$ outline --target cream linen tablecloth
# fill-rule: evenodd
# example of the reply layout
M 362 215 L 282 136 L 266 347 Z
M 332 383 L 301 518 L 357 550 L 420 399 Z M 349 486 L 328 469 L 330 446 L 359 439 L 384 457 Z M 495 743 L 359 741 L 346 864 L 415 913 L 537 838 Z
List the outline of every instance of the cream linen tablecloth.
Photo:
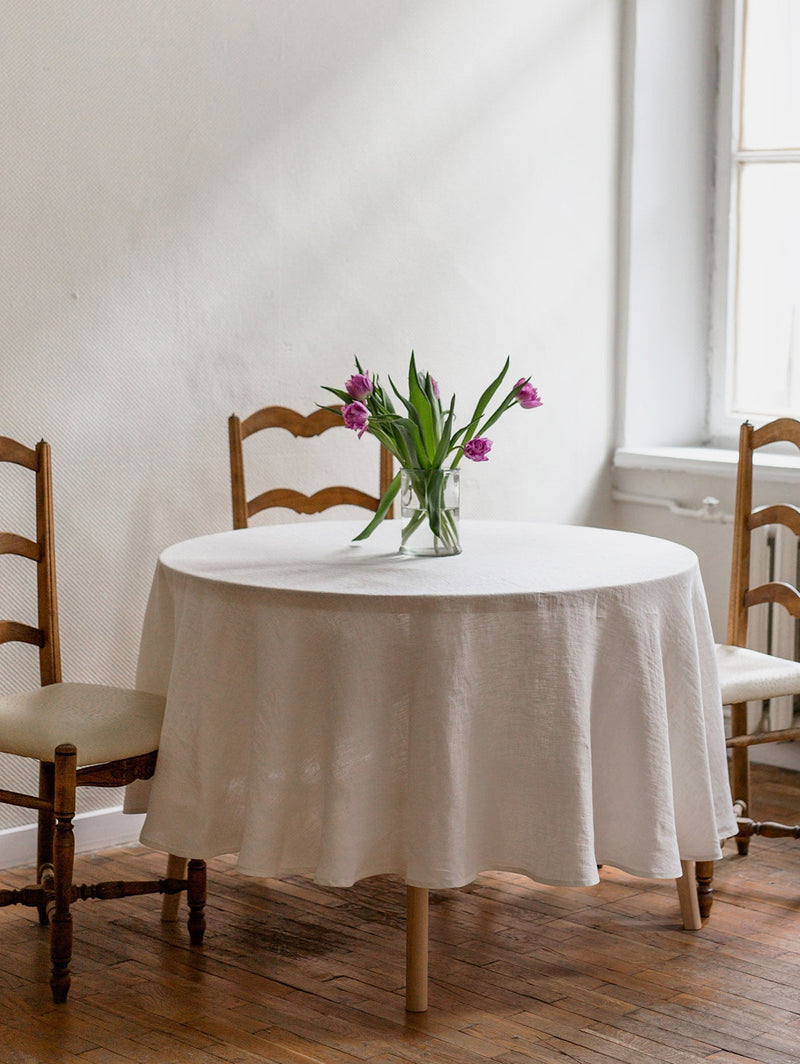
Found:
M 306 872 L 322 883 L 345 887 L 366 876 L 394 872 L 412 886 L 446 888 L 468 884 L 484 869 L 516 871 L 548 884 L 586 885 L 598 882 L 597 864 L 608 864 L 644 877 L 678 878 L 681 859 L 717 860 L 720 839 L 734 834 L 713 640 L 696 556 L 684 547 L 655 538 L 591 528 L 492 522 L 464 523 L 462 556 L 415 559 L 398 555 L 399 525 L 388 521 L 364 544 L 349 543 L 361 524 L 323 521 L 243 530 L 199 538 L 166 549 L 159 560 L 144 625 L 137 682 L 139 689 L 167 694 L 166 719 L 141 842 L 160 850 L 201 859 L 238 851 L 238 870 L 261 877 Z M 135 791 L 125 808 L 137 809 Z

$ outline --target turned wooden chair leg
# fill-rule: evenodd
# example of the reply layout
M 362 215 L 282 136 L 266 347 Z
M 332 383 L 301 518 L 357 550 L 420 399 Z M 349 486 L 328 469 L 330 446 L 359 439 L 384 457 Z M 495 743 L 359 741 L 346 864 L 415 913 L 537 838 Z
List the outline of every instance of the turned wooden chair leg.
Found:
M 701 915 L 695 881 L 695 862 L 681 860 L 682 876 L 676 880 L 681 915 L 684 929 L 689 930 L 699 930 L 702 926 Z
M 178 921 L 181 899 L 181 893 L 175 894 L 166 894 L 162 897 L 161 912 L 161 922 L 170 923 Z M 166 878 L 184 879 L 186 875 L 187 862 L 185 858 L 170 854 L 167 859 Z
M 747 816 L 751 816 L 751 793 L 749 751 L 748 747 L 733 747 L 731 758 L 731 789 L 734 802 L 742 803 Z M 746 703 L 731 706 L 731 732 L 733 736 L 746 734 L 747 728 Z M 742 856 L 747 856 L 749 848 L 749 836 L 740 835 L 736 836 L 737 851 Z
M 54 764 L 40 761 L 39 772 L 39 797 L 50 804 L 50 809 L 40 810 L 38 814 L 37 841 L 37 882 L 51 892 L 54 887 L 53 847 L 54 837 L 54 818 L 52 808 L 54 797 Z M 52 898 L 40 902 L 37 907 L 40 924 L 45 925 L 49 923 L 53 910 Z
M 712 886 L 713 882 L 714 862 L 710 861 L 696 862 L 695 872 L 697 887 L 697 896 L 701 918 L 706 919 L 710 914 L 713 898 L 713 891 Z
M 59 1003 L 65 1002 L 70 986 L 70 965 L 72 949 L 72 919 L 71 912 L 74 847 L 73 820 L 75 808 L 76 774 L 77 761 L 75 745 L 63 744 L 56 748 L 55 757 L 54 786 L 55 835 L 54 844 L 54 909 L 51 924 L 51 950 L 52 972 L 50 981 L 54 1002 Z
M 406 972 L 406 1010 L 410 1012 L 425 1012 L 428 1007 L 428 931 L 429 889 L 407 886 Z
M 191 945 L 198 945 L 202 943 L 206 926 L 204 911 L 206 900 L 206 866 L 204 861 L 192 859 L 188 863 L 188 874 L 187 898 L 189 907 L 188 928 Z

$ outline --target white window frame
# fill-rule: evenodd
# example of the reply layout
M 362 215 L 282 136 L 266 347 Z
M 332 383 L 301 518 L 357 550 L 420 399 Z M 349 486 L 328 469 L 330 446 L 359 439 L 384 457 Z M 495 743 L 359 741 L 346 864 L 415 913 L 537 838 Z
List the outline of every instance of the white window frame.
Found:
M 707 434 L 713 444 L 724 446 L 734 441 L 743 417 L 732 415 L 733 367 L 735 328 L 737 244 L 735 211 L 738 200 L 738 151 L 741 110 L 741 65 L 744 7 L 744 0 L 720 4 L 716 151 L 714 171 L 714 206 L 709 373 L 710 387 Z
M 757 160 L 779 164 L 800 159 L 800 153 L 740 149 L 742 61 L 746 0 L 732 0 L 720 4 L 716 156 L 714 171 L 714 202 L 709 369 L 709 396 L 707 435 L 712 445 L 729 446 L 736 440 L 741 422 L 747 418 L 757 427 L 780 415 L 733 409 L 735 343 L 736 339 L 739 186 L 742 163 Z

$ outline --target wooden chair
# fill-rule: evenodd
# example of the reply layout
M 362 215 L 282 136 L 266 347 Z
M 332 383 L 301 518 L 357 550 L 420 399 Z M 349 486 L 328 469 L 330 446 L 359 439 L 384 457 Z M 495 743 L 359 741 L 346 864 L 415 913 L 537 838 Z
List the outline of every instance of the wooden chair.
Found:
M 788 582 L 769 582 L 756 587 L 750 587 L 751 533 L 758 528 L 779 523 L 800 537 L 800 508 L 785 503 L 753 509 L 753 451 L 775 442 L 789 442 L 800 448 L 800 421 L 782 417 L 755 430 L 748 421 L 741 425 L 734 523 L 727 643 L 716 647 L 723 704 L 731 706 L 731 737 L 726 741 L 731 752 L 731 785 L 738 828 L 736 839 L 739 854 L 746 855 L 752 835 L 800 838 L 800 825 L 790 826 L 770 822 L 760 823 L 752 818 L 749 754 L 750 746 L 800 739 L 800 727 L 748 733 L 747 702 L 800 693 L 800 663 L 746 648 L 749 609 L 756 605 L 773 603 L 784 608 L 796 619 L 800 619 L 800 592 Z M 705 917 L 710 909 L 713 863 L 704 862 L 697 865 L 701 913 Z
M 296 437 L 315 437 L 333 428 L 345 426 L 341 416 L 328 409 L 320 408 L 307 416 L 282 406 L 267 406 L 242 420 L 235 414 L 229 418 L 229 436 L 233 521 L 234 529 L 246 528 L 250 517 L 268 508 L 283 507 L 305 514 L 316 514 L 338 505 L 352 505 L 376 512 L 380 499 L 392 480 L 392 455 L 381 447 L 380 458 L 379 495 L 375 497 L 352 487 L 337 486 L 324 488 L 309 497 L 293 489 L 275 488 L 264 492 L 248 501 L 246 495 L 242 441 L 257 432 L 272 428 L 283 428 Z
M 72 946 L 72 903 L 80 899 L 113 899 L 149 893 L 175 894 L 186 889 L 189 903 L 189 933 L 192 944 L 200 944 L 204 933 L 205 863 L 190 860 L 187 878 L 132 882 L 114 881 L 80 885 L 73 882 L 75 793 L 78 786 L 117 787 L 154 775 L 164 702 L 161 696 L 101 685 L 62 682 L 56 586 L 50 446 L 42 440 L 33 450 L 11 439 L 0 436 L 0 461 L 18 465 L 36 474 L 36 541 L 10 532 L 0 533 L 0 554 L 13 554 L 33 561 L 37 565 L 38 627 L 10 620 L 0 621 L 0 644 L 18 642 L 38 647 L 40 687 L 0 698 L 0 753 L 33 759 L 39 763 L 38 795 L 0 789 L 0 803 L 38 811 L 37 884 L 19 889 L 0 889 L 0 906 L 19 904 L 37 907 L 40 923 L 50 925 L 53 1000 L 57 1003 L 65 1001 L 69 989 Z

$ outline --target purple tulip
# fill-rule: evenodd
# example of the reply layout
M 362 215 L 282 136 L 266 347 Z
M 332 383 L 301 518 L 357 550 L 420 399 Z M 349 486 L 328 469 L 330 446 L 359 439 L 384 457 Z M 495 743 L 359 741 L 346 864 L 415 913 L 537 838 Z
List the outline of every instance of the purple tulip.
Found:
M 517 394 L 517 400 L 522 407 L 528 409 L 536 408 L 541 406 L 542 402 L 539 396 L 538 389 L 532 385 L 525 378 L 521 378 L 514 386 L 520 389 Z
M 342 410 L 342 415 L 345 425 L 349 428 L 357 432 L 359 439 L 368 428 L 369 412 L 362 402 L 356 401 L 352 403 L 344 406 Z
M 350 396 L 355 400 L 360 401 L 368 397 L 373 391 L 373 385 L 369 378 L 368 374 L 357 373 L 351 376 L 345 385 L 345 389 Z
M 434 396 L 438 399 L 440 398 L 440 394 L 439 387 L 437 382 L 434 378 L 430 377 L 431 385 Z
M 472 461 L 479 462 L 488 461 L 488 453 L 492 447 L 492 441 L 484 437 L 475 437 L 467 442 L 464 446 L 463 452 L 465 457 Z

